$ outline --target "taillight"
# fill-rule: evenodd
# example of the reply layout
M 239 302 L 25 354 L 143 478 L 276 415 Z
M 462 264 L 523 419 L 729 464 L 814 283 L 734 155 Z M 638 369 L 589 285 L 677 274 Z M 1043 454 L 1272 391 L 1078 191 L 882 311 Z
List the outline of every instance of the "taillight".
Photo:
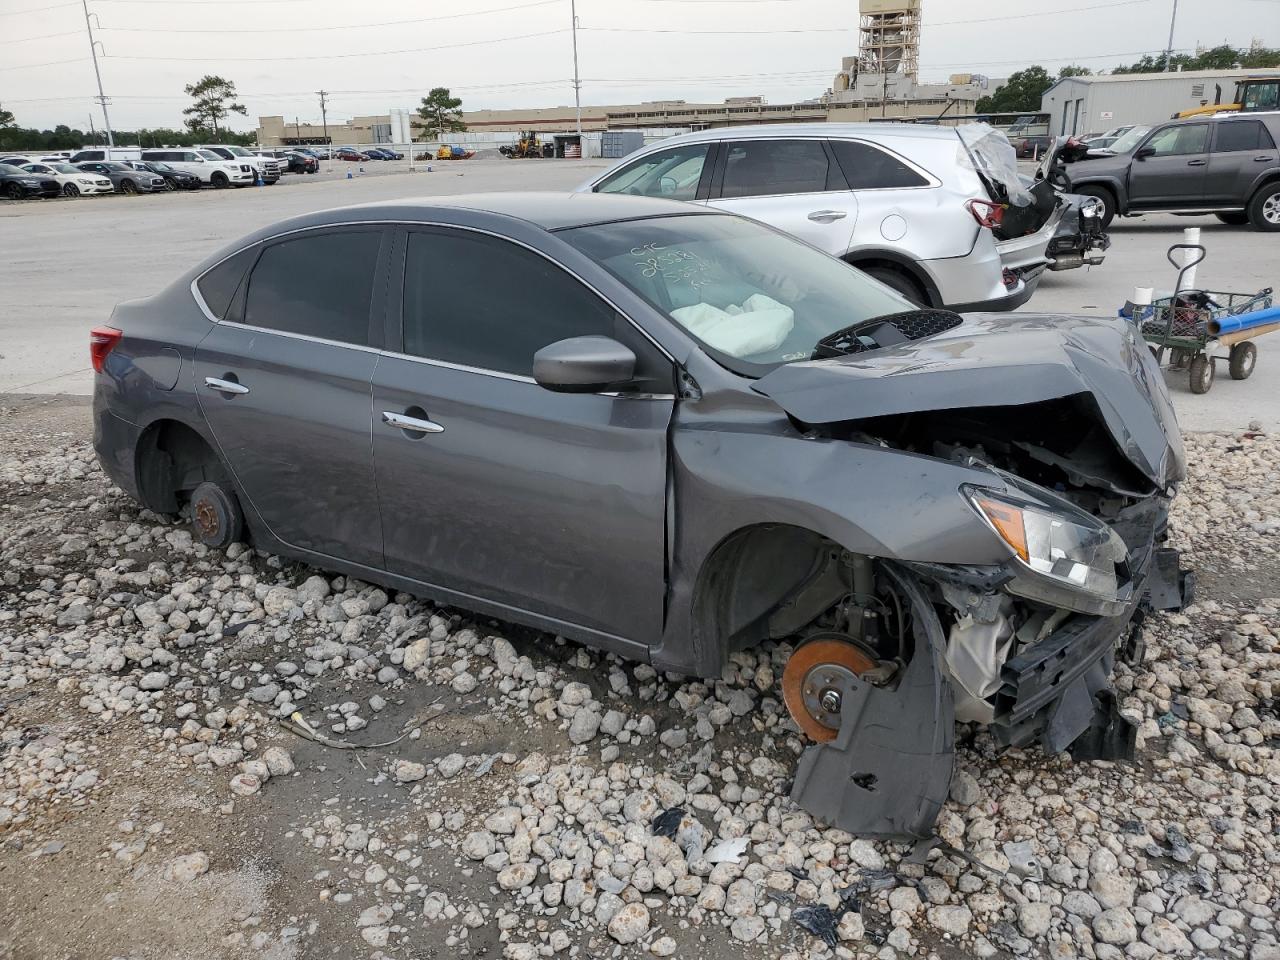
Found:
M 970 199 L 965 205 L 979 225 L 991 229 L 999 227 L 1002 221 L 1004 210 L 1004 205 L 978 199 Z
M 95 372 L 102 372 L 107 356 L 121 340 L 123 332 L 116 328 L 103 326 L 92 329 L 90 333 L 90 352 L 92 366 Z

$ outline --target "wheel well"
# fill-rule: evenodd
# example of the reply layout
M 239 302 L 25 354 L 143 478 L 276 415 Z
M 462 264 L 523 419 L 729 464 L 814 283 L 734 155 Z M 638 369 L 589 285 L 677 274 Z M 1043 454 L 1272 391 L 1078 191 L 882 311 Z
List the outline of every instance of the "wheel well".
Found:
M 1072 192 L 1076 192 L 1088 188 L 1092 188 L 1106 192 L 1110 197 L 1118 212 L 1118 194 L 1115 188 L 1110 184 L 1104 181 L 1089 181 L 1084 183 L 1072 183 Z
M 741 529 L 727 537 L 711 551 L 698 576 L 693 607 L 693 641 L 702 661 L 723 664 L 730 653 L 773 639 L 788 637 L 813 621 L 849 592 L 845 567 L 848 552 L 829 539 L 805 528 L 781 524 L 764 524 Z
M 228 474 L 217 454 L 200 434 L 185 424 L 172 420 L 161 420 L 150 425 L 140 437 L 136 450 L 139 494 L 144 505 L 157 513 L 174 514 L 180 511 L 191 491 L 205 480 L 229 480 Z
M 1257 186 L 1250 194 L 1246 204 L 1251 203 L 1256 198 L 1259 193 L 1280 184 L 1280 171 L 1266 174 Z
M 878 268 L 893 272 L 907 278 L 915 284 L 929 305 L 938 305 L 940 298 L 933 284 L 914 267 L 895 259 L 874 255 L 860 256 L 856 253 L 845 256 L 845 262 L 860 269 Z

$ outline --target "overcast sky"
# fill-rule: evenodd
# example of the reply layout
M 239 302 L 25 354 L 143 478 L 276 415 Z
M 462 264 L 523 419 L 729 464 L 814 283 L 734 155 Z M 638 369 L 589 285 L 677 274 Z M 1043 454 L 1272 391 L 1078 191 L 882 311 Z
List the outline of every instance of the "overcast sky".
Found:
M 318 89 L 331 91 L 329 119 L 384 113 L 392 106 L 414 106 L 430 86 L 449 85 L 469 109 L 573 104 L 569 0 L 99 0 L 87 2 L 106 56 L 99 59 L 114 128 L 181 126 L 185 85 L 211 72 L 235 81 L 249 114 L 232 120 L 236 129 L 253 130 L 259 115 L 281 114 L 319 123 Z M 821 95 L 843 56 L 857 52 L 857 0 L 577 0 L 583 105 L 662 99 L 719 102 L 728 96 L 761 94 L 774 104 Z M 931 81 L 969 70 L 997 78 L 1034 62 L 1053 70 L 1070 61 L 1102 69 L 1164 49 L 1173 0 L 924 0 L 920 79 Z M 0 0 L 0 102 L 24 126 L 51 127 L 60 123 L 87 129 L 89 114 L 102 125 L 81 0 Z M 1180 0 L 1174 47 L 1189 50 L 1198 44 L 1246 46 L 1255 38 L 1280 47 L 1280 0 Z

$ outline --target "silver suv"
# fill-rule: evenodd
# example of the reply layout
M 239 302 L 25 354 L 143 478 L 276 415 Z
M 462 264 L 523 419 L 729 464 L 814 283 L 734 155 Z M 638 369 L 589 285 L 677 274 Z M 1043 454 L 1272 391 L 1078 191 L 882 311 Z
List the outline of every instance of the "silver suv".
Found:
M 1000 181 L 1007 181 L 1014 192 L 1025 190 L 1009 148 L 1007 165 L 992 164 L 953 128 L 897 124 L 823 124 L 773 125 L 707 130 L 668 139 L 626 158 L 579 189 L 584 192 L 622 193 L 684 200 L 752 217 L 788 232 L 856 266 L 917 303 L 956 310 L 1012 310 L 1030 298 L 1051 258 L 1046 251 L 1069 203 L 1054 194 L 1034 223 L 1023 222 L 1014 237 L 999 239 L 1001 220 L 1010 204 Z M 1007 141 L 996 132 L 997 142 L 1007 148 Z

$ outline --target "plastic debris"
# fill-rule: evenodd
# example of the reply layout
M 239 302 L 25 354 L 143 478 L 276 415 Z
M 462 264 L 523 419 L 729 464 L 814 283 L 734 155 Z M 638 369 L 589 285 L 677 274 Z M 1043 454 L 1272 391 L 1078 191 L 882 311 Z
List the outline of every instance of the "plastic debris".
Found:
M 792 918 L 796 924 L 831 947 L 837 947 L 839 940 L 836 929 L 840 916 L 824 905 L 802 907 L 793 911 Z
M 680 807 L 672 807 L 659 814 L 652 822 L 652 831 L 654 835 L 665 837 L 669 839 L 674 839 L 682 818 L 686 815 L 686 811 Z
M 681 807 L 672 807 L 657 816 L 652 823 L 652 833 L 669 838 L 682 850 L 687 860 L 692 861 L 702 858 L 706 846 L 707 832 L 700 822 Z
M 705 858 L 709 864 L 727 862 L 735 864 L 739 863 L 749 844 L 749 837 L 740 837 L 724 840 L 716 844 L 706 851 Z
M 1003 845 L 1002 850 L 1009 863 L 1009 872 L 1020 878 L 1039 880 L 1043 879 L 1043 870 L 1034 852 L 1031 841 L 1025 840 L 1017 842 L 1008 842 Z

